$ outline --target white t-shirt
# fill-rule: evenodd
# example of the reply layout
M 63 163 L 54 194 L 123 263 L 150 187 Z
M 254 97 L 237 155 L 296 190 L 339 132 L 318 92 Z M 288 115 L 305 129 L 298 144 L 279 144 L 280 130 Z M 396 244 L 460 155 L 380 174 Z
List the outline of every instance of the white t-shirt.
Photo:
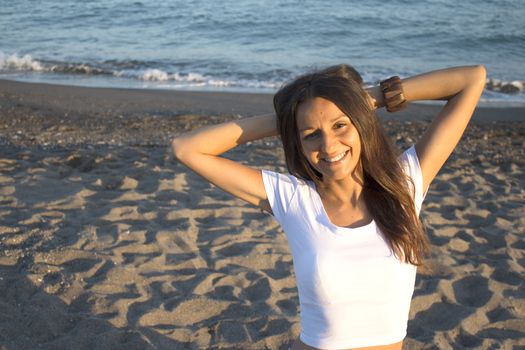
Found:
M 336 349 L 383 345 L 399 342 L 405 338 L 411 298 L 413 293 L 417 267 L 400 261 L 395 257 L 374 221 L 364 226 L 353 228 L 340 227 L 333 224 L 325 211 L 320 197 L 312 181 L 306 181 L 290 175 L 263 170 L 263 181 L 273 215 L 285 232 L 293 259 L 299 296 L 301 327 L 300 339 L 307 345 L 324 349 Z M 404 169 L 415 184 L 415 210 L 419 213 L 425 194 L 422 188 L 422 176 L 415 148 L 411 146 L 401 157 Z

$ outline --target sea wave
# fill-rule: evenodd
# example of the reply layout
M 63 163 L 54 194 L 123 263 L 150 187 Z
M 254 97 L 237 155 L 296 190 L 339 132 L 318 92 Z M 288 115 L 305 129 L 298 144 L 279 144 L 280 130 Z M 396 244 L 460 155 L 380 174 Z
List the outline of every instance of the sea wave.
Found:
M 276 90 L 286 81 L 293 76 L 292 72 L 279 70 L 270 72 L 250 73 L 232 70 L 228 73 L 216 74 L 211 71 L 206 73 L 182 70 L 190 68 L 186 61 L 178 71 L 176 65 L 172 63 L 173 69 L 167 69 L 159 66 L 170 66 L 165 62 L 151 62 L 135 60 L 108 60 L 98 63 L 72 62 L 63 62 L 34 58 L 29 54 L 20 55 L 0 52 L 0 76 L 11 73 L 24 72 L 44 73 L 53 75 L 52 81 L 56 81 L 59 76 L 105 76 L 110 82 L 112 77 L 145 83 L 144 87 L 161 88 L 203 88 L 207 89 L 238 88 L 244 88 L 252 90 Z M 506 81 L 494 78 L 487 79 L 486 90 L 492 92 L 489 99 L 497 99 L 500 95 L 504 101 L 503 95 L 520 95 L 520 101 L 524 99 L 525 82 L 521 80 Z M 377 83 L 377 74 L 363 74 L 368 85 Z M 382 72 L 380 76 L 388 76 L 392 72 Z
M 147 68 L 153 66 L 153 62 L 145 62 L 134 60 L 119 61 L 115 60 L 104 61 L 98 64 L 88 63 L 60 62 L 33 58 L 29 53 L 22 56 L 16 54 L 6 55 L 0 51 L 0 74 L 23 72 L 33 72 L 54 74 L 115 77 L 150 83 L 170 83 L 163 86 L 168 87 L 202 87 L 211 88 L 234 87 L 256 89 L 278 89 L 285 80 L 276 78 L 274 74 L 268 74 L 264 77 L 260 75 L 240 72 L 230 72 L 227 77 L 223 77 L 209 73 L 175 71 L 159 68 Z
M 45 69 L 41 62 L 33 59 L 31 55 L 27 54 L 23 56 L 19 56 L 16 54 L 7 55 L 1 52 L 0 53 L 0 71 L 8 71 L 12 70 L 23 71 L 45 71 Z

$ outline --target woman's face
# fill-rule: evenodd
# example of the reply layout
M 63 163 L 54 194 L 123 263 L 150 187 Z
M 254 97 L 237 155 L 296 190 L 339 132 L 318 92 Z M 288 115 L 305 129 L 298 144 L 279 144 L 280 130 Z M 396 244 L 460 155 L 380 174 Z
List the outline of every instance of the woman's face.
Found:
M 300 104 L 297 113 L 297 125 L 304 155 L 312 166 L 323 175 L 323 182 L 344 179 L 352 175 L 358 167 L 361 150 L 360 137 L 355 127 L 348 116 L 343 113 L 334 103 L 324 98 L 316 97 Z

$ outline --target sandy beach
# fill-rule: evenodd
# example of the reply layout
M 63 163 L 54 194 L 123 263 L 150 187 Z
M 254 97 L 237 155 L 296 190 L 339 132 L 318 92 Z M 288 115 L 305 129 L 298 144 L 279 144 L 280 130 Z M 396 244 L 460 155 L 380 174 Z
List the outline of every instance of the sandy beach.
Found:
M 286 349 L 299 334 L 299 309 L 292 260 L 283 231 L 272 217 L 206 183 L 174 160 L 168 144 L 173 136 L 202 125 L 272 112 L 272 95 L 88 88 L 0 81 L 0 349 Z M 478 108 L 464 137 L 431 186 L 421 214 L 433 247 L 428 267 L 419 270 L 404 349 L 525 349 L 525 108 Z M 380 112 L 385 127 L 401 150 L 415 142 L 439 108 L 431 105 L 412 105 L 405 111 L 392 115 Z M 230 158 L 261 168 L 286 171 L 280 140 L 273 138 L 250 143 L 225 154 Z

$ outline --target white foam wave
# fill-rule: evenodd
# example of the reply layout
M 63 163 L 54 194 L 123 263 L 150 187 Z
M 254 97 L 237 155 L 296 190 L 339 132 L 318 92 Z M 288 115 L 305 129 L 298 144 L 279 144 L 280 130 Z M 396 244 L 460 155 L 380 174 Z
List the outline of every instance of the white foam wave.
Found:
M 115 73 L 116 76 L 138 79 L 147 82 L 145 87 L 151 87 L 173 89 L 197 88 L 214 89 L 231 89 L 270 90 L 277 90 L 283 83 L 283 81 L 270 80 L 264 81 L 248 79 L 236 79 L 233 77 L 230 79 L 222 79 L 192 72 L 188 73 L 170 73 L 157 69 L 150 69 L 137 73 L 137 71 L 120 71 Z
M 19 57 L 16 53 L 11 55 L 6 55 L 2 52 L 0 52 L 0 70 L 6 70 L 29 71 L 43 71 L 45 70 L 43 66 L 39 61 L 35 60 L 29 55 L 27 54 L 23 56 Z
M 148 69 L 142 74 L 141 78 L 142 80 L 153 81 L 165 81 L 169 80 L 169 75 L 168 73 L 158 69 Z
M 198 87 L 225 88 L 236 87 L 258 89 L 258 88 L 269 89 L 276 89 L 281 86 L 282 82 L 266 81 L 239 79 L 219 79 L 194 72 L 184 73 L 171 73 L 158 69 L 148 69 L 138 73 L 135 71 L 122 71 L 115 73 L 116 76 L 137 78 L 140 80 L 152 82 L 163 82 L 168 83 L 162 86 L 187 87 Z
M 164 71 L 160 69 L 148 69 L 141 71 L 127 70 L 123 70 L 114 72 L 114 76 L 121 77 L 133 78 L 145 81 L 158 82 L 171 81 L 175 82 L 188 83 L 194 83 L 198 84 L 205 83 L 207 79 L 202 74 L 196 73 L 171 73 Z

